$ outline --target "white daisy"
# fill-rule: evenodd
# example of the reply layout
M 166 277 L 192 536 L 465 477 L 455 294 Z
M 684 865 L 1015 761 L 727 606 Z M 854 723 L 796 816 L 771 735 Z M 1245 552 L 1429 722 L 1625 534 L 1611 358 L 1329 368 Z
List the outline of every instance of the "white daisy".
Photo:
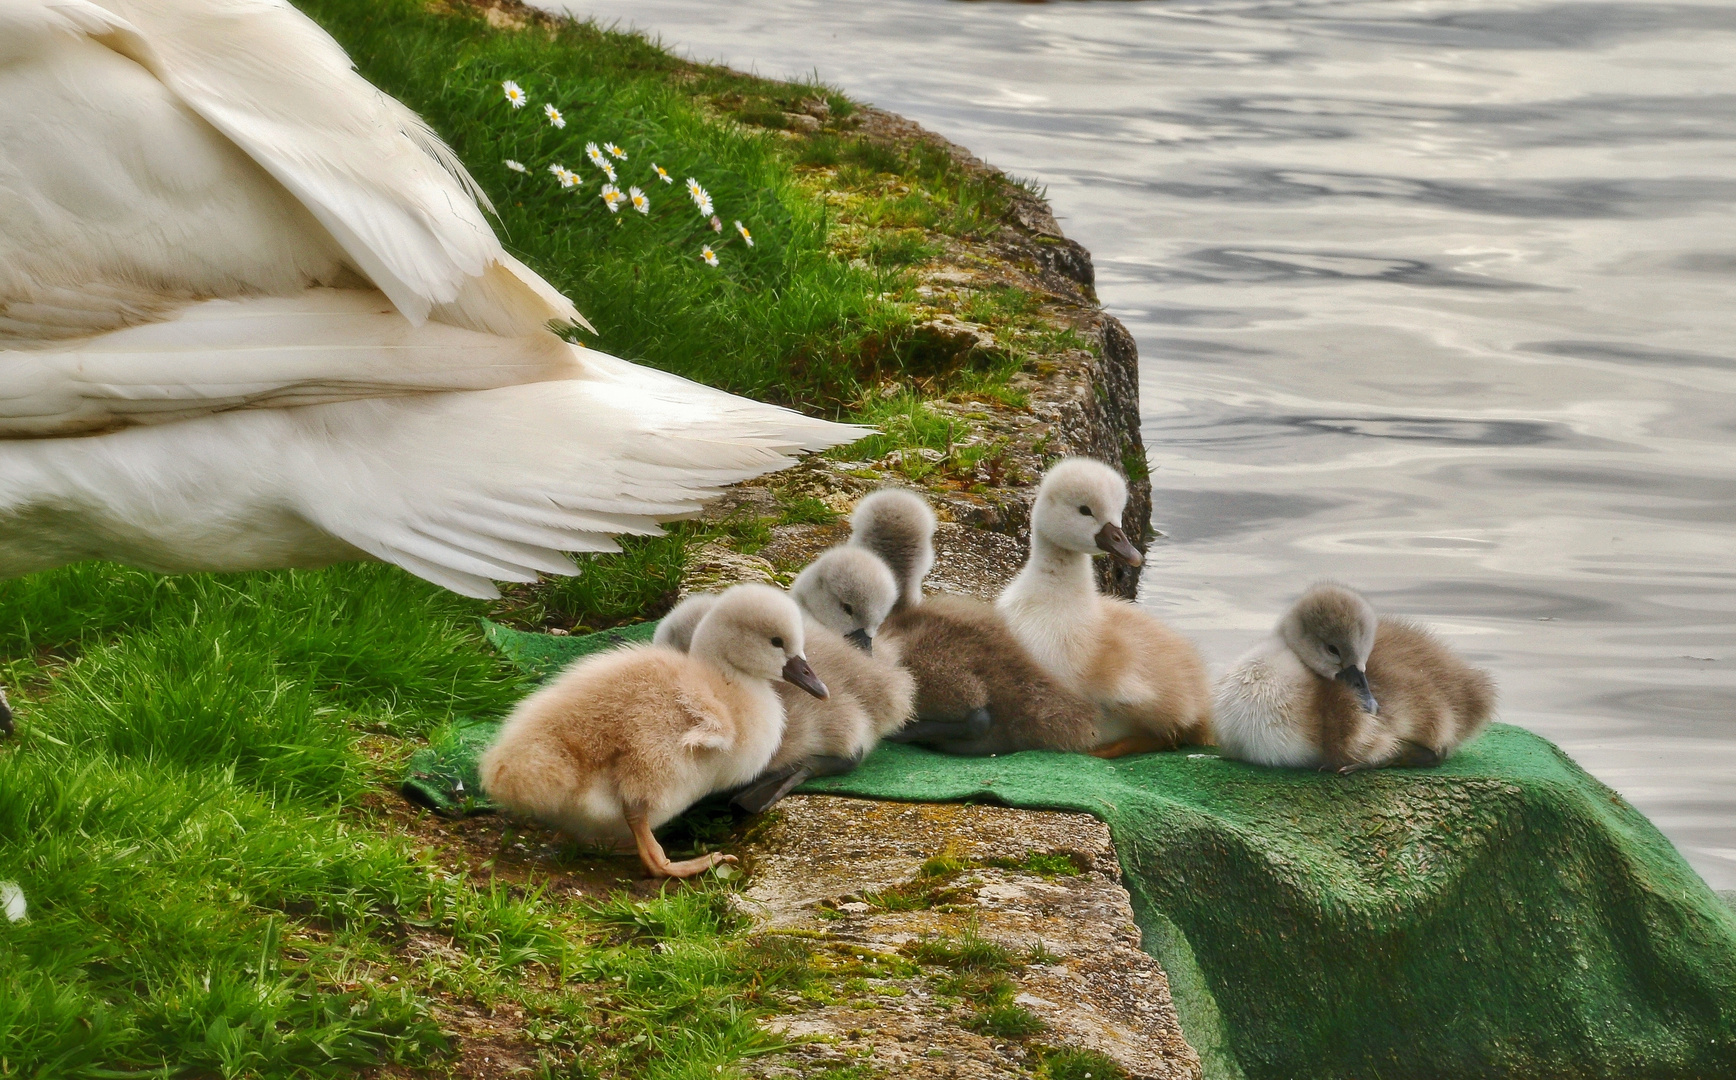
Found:
M 525 173 L 528 171 L 525 165 L 513 159 L 505 159 L 504 164 L 509 170 L 520 173 Z
M 553 104 L 545 104 L 544 111 L 549 123 L 558 128 L 564 129 L 566 122 L 560 111 Z
M 605 184 L 601 190 L 600 195 L 611 213 L 619 213 L 620 203 L 625 196 L 612 184 Z
M 689 194 L 702 216 L 712 216 L 714 210 L 710 196 L 700 184 L 693 178 L 688 178 L 686 182 Z
M 610 182 L 615 182 L 617 178 L 616 171 L 611 163 L 605 161 L 600 166 Z
M 655 163 L 652 163 L 652 167 L 660 180 L 667 184 L 673 183 L 673 179 L 667 171 Z
M 627 160 L 628 154 L 613 143 L 605 143 L 603 149 L 612 156 L 620 160 Z
M 575 173 L 558 164 L 549 166 L 550 173 L 555 176 L 563 188 L 573 188 L 580 184 L 581 178 Z
M 600 168 L 605 167 L 607 163 L 602 153 L 595 142 L 588 142 L 585 147 L 585 154 L 592 164 Z
M 709 223 L 714 232 L 721 233 L 722 229 L 722 222 L 716 215 L 712 215 L 709 221 Z
M 754 241 L 749 230 L 739 219 L 734 222 L 734 227 L 749 247 L 754 247 Z
M 717 255 L 711 247 L 708 245 L 703 247 L 700 255 L 701 259 L 714 268 L 720 264 Z
M 523 108 L 529 99 L 519 84 L 511 80 L 505 80 L 501 84 L 505 96 L 513 109 Z
M 629 188 L 628 195 L 634 209 L 644 215 L 649 213 L 649 202 L 643 191 L 637 185 Z

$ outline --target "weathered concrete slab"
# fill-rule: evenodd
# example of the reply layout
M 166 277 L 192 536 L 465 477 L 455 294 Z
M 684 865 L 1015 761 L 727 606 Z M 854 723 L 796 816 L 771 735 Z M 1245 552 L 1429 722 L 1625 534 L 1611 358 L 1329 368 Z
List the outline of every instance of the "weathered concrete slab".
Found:
M 1134 1078 L 1198 1078 L 1200 1059 L 1182 1036 L 1163 970 L 1138 947 L 1140 939 L 1106 826 L 1088 815 L 1020 810 L 988 805 L 887 803 L 822 796 L 795 796 L 779 804 L 778 816 L 741 855 L 752 876 L 740 902 L 763 934 L 788 934 L 880 965 L 885 975 L 855 980 L 859 993 L 767 1021 L 780 1034 L 822 1040 L 762 1059 L 754 1067 L 762 1077 L 794 1076 L 823 1065 L 862 1064 L 897 1075 L 973 1078 L 1026 1077 L 1041 1047 L 1072 1047 L 1104 1053 Z M 1020 1038 L 997 1035 L 983 1017 L 992 1003 L 960 980 L 945 958 L 981 941 L 1007 962 L 998 971 L 1014 985 L 998 994 L 1040 1022 L 1043 1029 Z

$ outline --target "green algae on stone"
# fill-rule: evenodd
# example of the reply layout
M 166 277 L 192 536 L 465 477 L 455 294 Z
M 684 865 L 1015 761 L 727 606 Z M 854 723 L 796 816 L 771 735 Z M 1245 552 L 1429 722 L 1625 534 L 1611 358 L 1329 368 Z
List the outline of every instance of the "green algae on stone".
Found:
M 1079 755 L 1024 753 L 989 759 L 957 759 L 900 746 L 883 746 L 853 774 L 812 782 L 802 790 L 906 800 L 993 799 L 1013 806 L 1087 810 L 1109 823 L 1148 946 L 1165 962 L 1188 1034 L 1213 1074 L 1287 1080 L 1310 1077 L 1697 1077 L 1736 1074 L 1736 918 L 1645 818 L 1549 743 L 1516 727 L 1497 725 L 1434 771 L 1373 771 L 1348 777 L 1254 767 L 1203 753 L 1174 752 L 1104 761 Z

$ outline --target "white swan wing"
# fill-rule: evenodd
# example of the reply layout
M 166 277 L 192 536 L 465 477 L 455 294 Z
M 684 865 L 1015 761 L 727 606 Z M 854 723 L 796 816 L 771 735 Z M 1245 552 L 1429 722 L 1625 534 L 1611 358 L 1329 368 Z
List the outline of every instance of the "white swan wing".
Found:
M 862 428 L 822 421 L 588 351 L 584 363 L 604 377 L 394 401 L 352 402 L 329 412 L 345 419 L 329 441 L 299 440 L 308 460 L 298 475 L 323 479 L 302 497 L 309 520 L 356 547 L 463 595 L 495 596 L 490 580 L 533 581 L 536 572 L 573 572 L 561 552 L 617 551 L 616 535 L 660 535 L 658 522 L 694 515 L 726 486 L 788 465 L 791 455 L 850 442 L 866 433 Z M 340 494 L 329 478 L 345 476 Z
M 0 578 L 84 559 L 109 559 L 169 572 L 323 565 L 368 554 L 465 595 L 494 597 L 493 580 L 530 581 L 540 572 L 574 573 L 563 552 L 616 551 L 615 535 L 655 535 L 658 521 L 692 515 L 729 484 L 786 466 L 793 454 L 859 439 L 864 429 L 822 421 L 576 348 L 593 376 L 484 390 L 361 399 L 297 408 L 240 410 L 83 438 L 0 440 Z
M 325 282 L 346 267 L 370 280 L 414 324 L 431 318 L 482 331 L 520 337 L 553 322 L 583 322 L 568 300 L 502 249 L 483 212 L 486 200 L 447 146 L 414 114 L 362 78 L 330 35 L 281 0 L 0 0 L 0 92 L 9 106 L 0 124 L 0 304 L 34 303 L 31 286 L 94 287 L 90 314 L 64 303 L 37 322 L 15 319 L 14 336 L 70 337 L 57 318 L 108 329 L 180 299 L 286 292 Z M 102 295 L 137 281 L 149 286 L 104 307 Z
M 0 438 L 77 435 L 132 424 L 163 423 L 235 408 L 286 407 L 357 398 L 445 390 L 469 390 L 590 376 L 576 349 L 549 332 L 506 338 L 433 321 L 412 326 L 379 291 L 315 289 L 290 297 L 203 301 L 185 306 L 161 321 L 61 343 L 55 348 L 0 352 Z

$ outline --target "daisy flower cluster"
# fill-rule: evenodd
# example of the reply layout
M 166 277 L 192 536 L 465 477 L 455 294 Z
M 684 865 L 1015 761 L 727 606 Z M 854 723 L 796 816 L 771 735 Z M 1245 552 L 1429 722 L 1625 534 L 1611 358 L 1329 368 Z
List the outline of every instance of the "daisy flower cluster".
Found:
M 629 161 L 629 153 L 612 141 L 585 143 L 583 151 L 586 160 L 604 176 L 598 195 L 611 215 L 618 215 L 624 207 L 647 217 L 651 214 L 651 200 L 643 187 L 631 184 L 623 192 L 616 163 Z M 694 177 L 687 177 L 685 186 L 690 199 L 703 221 L 714 233 L 723 234 L 723 221 L 717 214 L 711 195 Z M 547 170 L 563 190 L 582 188 L 584 177 L 556 161 L 548 165 Z M 528 93 L 515 80 L 504 80 L 500 85 L 503 96 L 511 110 L 522 110 L 531 101 Z M 567 119 L 553 102 L 544 102 L 542 109 L 546 123 L 557 129 L 566 129 Z M 724 243 L 720 240 L 702 245 L 698 256 L 707 266 L 718 267 L 721 261 L 717 249 Z M 664 167 L 653 161 L 646 179 L 672 185 L 675 179 Z M 744 246 L 752 248 L 755 242 L 749 228 L 740 220 L 734 220 L 734 228 Z M 509 171 L 528 175 L 530 168 L 517 160 L 505 159 L 503 163 Z

